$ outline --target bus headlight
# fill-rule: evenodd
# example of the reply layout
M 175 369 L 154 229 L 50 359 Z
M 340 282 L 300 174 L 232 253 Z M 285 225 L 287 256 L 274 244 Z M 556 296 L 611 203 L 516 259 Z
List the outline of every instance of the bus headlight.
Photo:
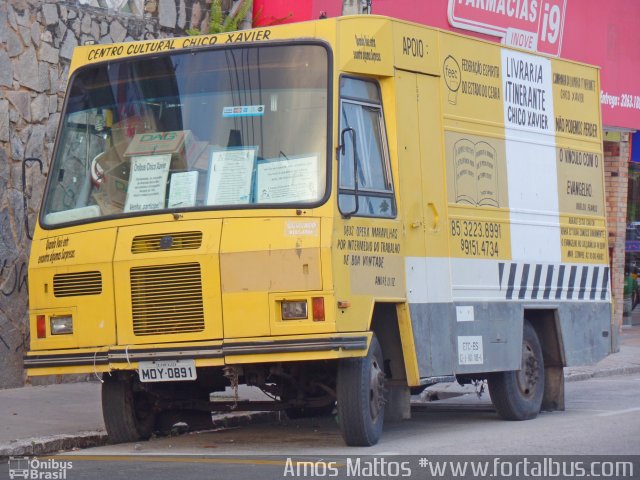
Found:
M 51 331 L 51 335 L 68 334 L 73 334 L 73 324 L 71 315 L 66 316 L 61 316 L 51 317 L 50 321 Z
M 282 301 L 281 305 L 282 319 L 287 320 L 304 319 L 308 318 L 307 300 L 302 301 Z

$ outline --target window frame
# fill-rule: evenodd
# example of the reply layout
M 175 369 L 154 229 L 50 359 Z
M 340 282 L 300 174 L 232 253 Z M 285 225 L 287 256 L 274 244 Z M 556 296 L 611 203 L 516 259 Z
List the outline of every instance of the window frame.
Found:
M 314 202 L 306 204 L 297 202 L 287 203 L 257 203 L 248 208 L 244 205 L 203 206 L 184 208 L 166 208 L 162 210 L 120 213 L 85 219 L 49 224 L 45 222 L 45 206 L 50 194 L 50 184 L 53 180 L 53 175 L 48 175 L 38 214 L 38 227 L 44 230 L 55 230 L 82 225 L 90 225 L 112 220 L 131 219 L 138 217 L 151 217 L 160 215 L 190 212 L 196 213 L 205 211 L 214 212 L 244 210 L 277 210 L 281 211 L 293 209 L 299 210 L 319 208 L 328 202 L 332 194 L 332 186 L 333 164 L 332 160 L 333 142 L 331 131 L 333 122 L 334 108 L 332 100 L 334 93 L 334 54 L 333 49 L 329 43 L 321 39 L 301 39 L 299 40 L 276 40 L 265 42 L 252 42 L 227 45 L 188 47 L 157 53 L 151 53 L 104 60 L 88 63 L 79 67 L 72 72 L 67 83 L 62 112 L 66 112 L 70 99 L 69 94 L 71 87 L 77 76 L 88 69 L 104 65 L 108 68 L 112 64 L 133 59 L 153 59 L 177 53 L 184 54 L 195 54 L 202 52 L 215 50 L 220 51 L 247 48 L 291 47 L 309 45 L 322 47 L 326 53 L 327 110 L 326 119 L 325 177 L 324 188 L 324 194 L 321 198 Z M 50 168 L 52 168 L 60 147 L 63 117 L 61 117 L 56 133 Z
M 380 141 L 383 181 L 390 188 L 386 190 L 364 188 L 359 184 L 355 187 L 355 171 L 354 175 L 354 182 L 351 188 L 341 186 L 341 174 L 340 163 L 342 159 L 341 148 L 337 154 L 338 158 L 337 195 L 338 210 L 343 217 L 347 218 L 351 216 L 373 218 L 396 219 L 398 214 L 394 183 L 384 111 L 380 86 L 377 80 L 369 78 L 350 75 L 341 75 L 338 82 L 339 89 L 343 79 L 349 79 L 369 83 L 375 87 L 377 95 L 377 100 L 367 99 L 342 94 L 342 89 L 339 93 L 338 106 L 338 119 L 339 135 L 346 127 L 342 124 L 343 114 L 343 104 L 360 105 L 365 108 L 378 110 L 377 124 Z M 391 207 L 389 215 L 377 214 L 370 214 L 363 212 L 362 204 L 358 201 L 358 211 L 351 213 L 345 213 L 342 208 L 340 199 L 342 195 L 360 199 L 364 197 L 385 198 L 390 199 Z M 364 160 L 358 159 L 359 166 Z M 355 130 L 357 139 L 357 130 Z

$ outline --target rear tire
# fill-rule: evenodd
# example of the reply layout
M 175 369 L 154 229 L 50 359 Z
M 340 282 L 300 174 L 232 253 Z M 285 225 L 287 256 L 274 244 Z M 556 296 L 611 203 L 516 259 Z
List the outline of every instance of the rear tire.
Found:
M 113 443 L 122 443 L 148 439 L 152 434 L 156 416 L 150 396 L 146 392 L 134 390 L 134 385 L 137 380 L 133 375 L 104 374 L 102 388 L 102 407 L 105 426 L 109 439 Z
M 382 351 L 380 346 L 374 334 L 372 338 L 367 357 L 342 359 L 339 364 L 337 379 L 337 407 L 338 421 L 342 435 L 347 445 L 352 446 L 371 446 L 376 444 L 381 436 L 384 418 L 385 402 L 385 380 Z
M 535 418 L 540 411 L 543 397 L 545 380 L 544 363 L 540 341 L 533 326 L 526 320 L 523 326 L 523 339 L 521 369 L 517 371 L 498 372 L 490 374 L 487 380 L 492 401 L 498 413 L 503 419 L 520 421 Z

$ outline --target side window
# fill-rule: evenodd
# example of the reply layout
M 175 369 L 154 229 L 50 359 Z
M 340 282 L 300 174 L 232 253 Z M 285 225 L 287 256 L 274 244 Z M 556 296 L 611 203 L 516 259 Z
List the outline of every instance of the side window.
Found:
M 383 217 L 396 217 L 396 209 L 381 100 L 378 86 L 375 82 L 346 77 L 342 77 L 340 83 L 341 92 L 340 105 L 340 130 L 345 148 L 339 153 L 339 195 L 338 202 L 341 213 L 360 216 Z

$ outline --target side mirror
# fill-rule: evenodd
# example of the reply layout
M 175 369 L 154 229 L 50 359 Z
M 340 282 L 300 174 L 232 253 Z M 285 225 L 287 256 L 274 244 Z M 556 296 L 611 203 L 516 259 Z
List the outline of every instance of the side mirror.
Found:
M 340 136 L 340 145 L 338 146 L 339 156 L 343 156 L 346 152 L 345 135 L 350 132 L 352 136 L 353 148 L 353 164 L 354 186 L 353 194 L 355 203 L 353 211 L 346 212 L 340 211 L 344 218 L 348 218 L 359 211 L 358 184 L 358 172 L 357 151 L 356 130 L 350 127 L 342 129 Z

